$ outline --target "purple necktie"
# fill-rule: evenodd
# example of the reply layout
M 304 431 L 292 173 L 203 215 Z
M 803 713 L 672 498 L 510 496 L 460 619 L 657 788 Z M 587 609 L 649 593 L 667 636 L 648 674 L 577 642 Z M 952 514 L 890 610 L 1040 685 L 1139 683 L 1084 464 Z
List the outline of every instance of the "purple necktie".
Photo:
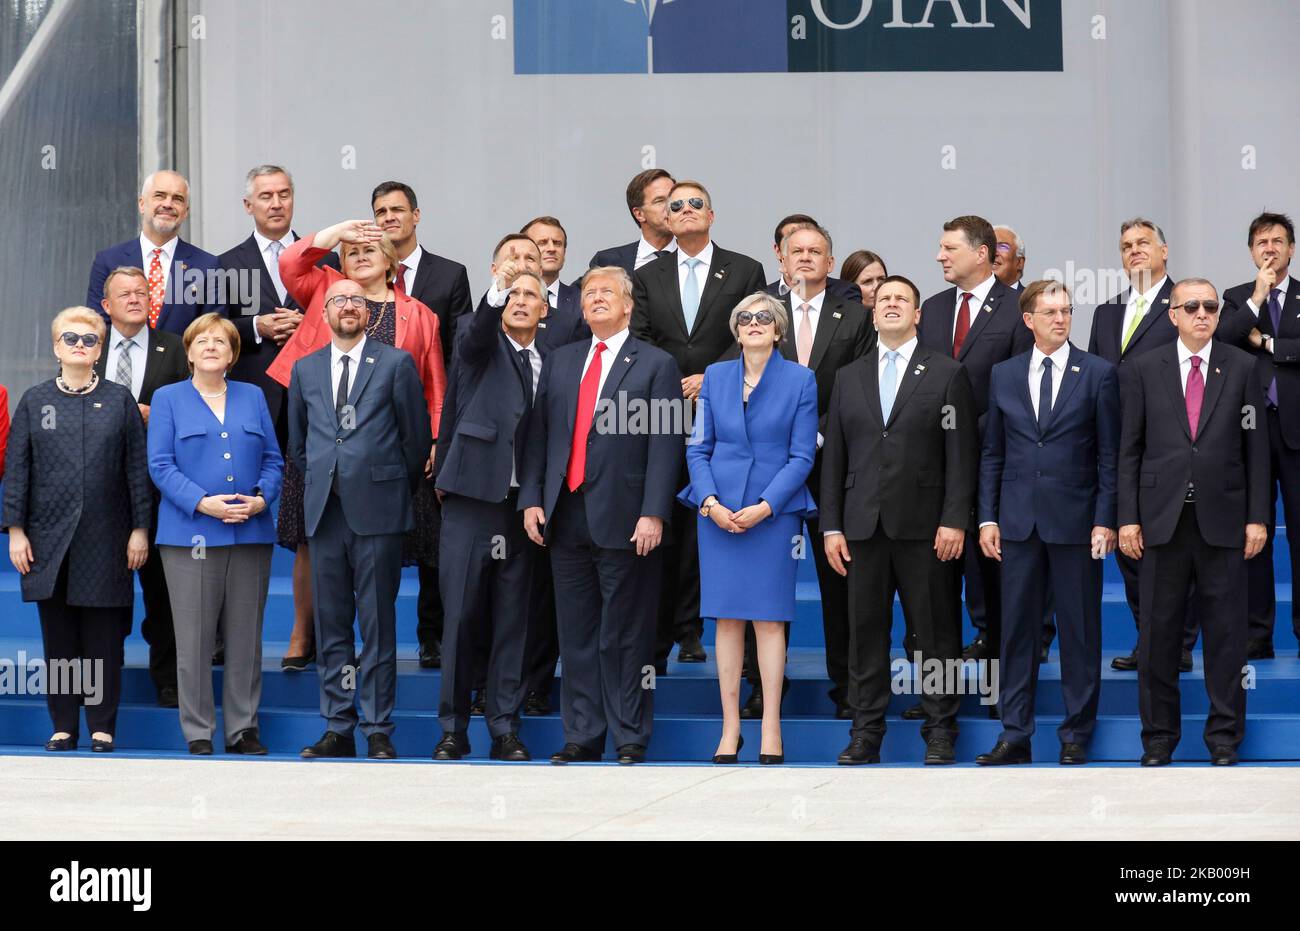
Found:
M 1272 336 L 1276 339 L 1280 328 L 1281 316 L 1281 307 L 1279 299 L 1280 289 L 1275 288 L 1270 290 L 1269 297 L 1267 303 L 1273 331 Z M 1270 382 L 1267 391 L 1267 401 L 1274 408 L 1278 407 L 1277 385 L 1275 376 Z
M 1192 367 L 1187 379 L 1185 391 L 1185 401 L 1191 438 L 1195 442 L 1204 395 L 1204 379 L 1200 370 L 1202 359 L 1194 355 L 1190 360 Z

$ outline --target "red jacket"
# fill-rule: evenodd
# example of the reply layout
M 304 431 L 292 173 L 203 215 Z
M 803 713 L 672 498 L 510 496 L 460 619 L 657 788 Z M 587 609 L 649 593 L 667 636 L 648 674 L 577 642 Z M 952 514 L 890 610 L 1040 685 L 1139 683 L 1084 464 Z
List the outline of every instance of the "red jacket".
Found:
M 4 475 L 5 455 L 7 448 L 7 443 L 10 430 L 10 417 L 8 409 L 8 401 L 7 390 L 0 385 L 0 480 Z
M 302 321 L 267 369 L 267 375 L 288 388 L 293 365 L 297 360 L 328 345 L 331 333 L 324 311 L 324 299 L 329 286 L 345 277 L 331 267 L 317 267 L 316 263 L 329 251 L 313 247 L 314 232 L 299 239 L 280 255 L 280 276 L 287 290 L 305 310 Z M 446 377 L 439 333 L 439 320 L 433 312 L 419 301 L 401 292 L 396 292 L 396 345 L 413 356 L 424 389 L 433 435 L 436 440 L 446 386 Z

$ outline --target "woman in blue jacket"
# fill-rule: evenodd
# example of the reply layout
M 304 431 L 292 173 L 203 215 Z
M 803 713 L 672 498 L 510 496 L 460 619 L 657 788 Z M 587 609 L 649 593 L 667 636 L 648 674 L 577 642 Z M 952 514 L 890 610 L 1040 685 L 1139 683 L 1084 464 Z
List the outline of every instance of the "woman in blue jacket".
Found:
M 159 388 L 153 397 L 148 435 L 149 471 L 162 496 L 156 539 L 166 575 L 176 633 L 179 710 L 182 730 L 192 754 L 211 755 L 215 720 L 211 659 L 219 624 L 224 636 L 223 708 L 226 752 L 259 755 L 268 752 L 259 741 L 257 715 L 261 692 L 262 629 L 275 529 L 268 503 L 278 497 L 284 463 L 261 388 L 225 379 L 239 354 L 239 335 L 232 322 L 213 312 L 193 320 L 183 335 L 193 379 Z
M 741 358 L 712 364 L 705 372 L 687 457 L 691 483 L 678 499 L 698 508 L 701 593 L 701 616 L 717 618 L 716 653 L 723 713 L 723 730 L 714 763 L 735 763 L 740 749 L 739 684 L 744 648 L 744 624 L 754 623 L 762 683 L 766 694 L 781 695 L 786 646 L 783 624 L 794 619 L 796 571 L 803 554 L 802 523 L 817 510 L 805 483 L 812 467 L 818 426 L 816 381 L 812 370 L 784 358 L 776 349 L 789 328 L 786 306 L 767 294 L 757 293 L 743 300 L 732 312 L 729 325 L 741 347 Z M 783 763 L 779 701 L 765 703 L 759 763 Z

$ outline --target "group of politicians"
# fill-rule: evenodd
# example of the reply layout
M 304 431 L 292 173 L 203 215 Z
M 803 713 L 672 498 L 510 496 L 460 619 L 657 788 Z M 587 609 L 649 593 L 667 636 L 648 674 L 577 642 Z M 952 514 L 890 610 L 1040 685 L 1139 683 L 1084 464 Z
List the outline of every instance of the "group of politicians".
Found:
M 196 756 L 215 752 L 214 665 L 222 665 L 222 735 L 227 754 L 267 754 L 259 734 L 263 623 L 274 545 L 293 550 L 294 629 L 280 666 L 291 673 L 318 666 L 324 733 L 303 758 L 355 757 L 358 727 L 370 758 L 394 759 L 398 592 L 403 566 L 417 566 L 419 666 L 442 669 L 434 760 L 467 758 L 471 715 L 484 715 L 494 760 L 529 761 L 520 715 L 550 715 L 558 662 L 563 742 L 551 762 L 646 759 L 653 728 L 654 679 L 676 663 L 705 663 L 702 618 L 713 619 L 722 722 L 714 764 L 742 761 L 741 718 L 761 719 L 760 763 L 783 763 L 780 711 L 799 564 L 809 554 L 816 565 L 832 713 L 851 723 L 840 765 L 878 763 L 891 699 L 894 600 L 901 602 L 907 663 L 999 663 L 1001 733 L 979 765 L 1030 763 L 1039 667 L 1058 638 L 1063 706 L 1059 763 L 1086 763 L 1101 690 L 1102 561 L 1114 551 L 1137 630 L 1134 650 L 1111 665 L 1137 674 L 1144 766 L 1168 764 L 1181 736 L 1180 681 L 1200 637 L 1209 707 L 1204 736 L 1212 764 L 1235 764 L 1245 728 L 1247 662 L 1273 657 L 1273 514 L 1279 485 L 1288 525 L 1300 526 L 1300 283 L 1288 275 L 1296 239 L 1287 215 L 1261 213 L 1245 237 L 1257 275 L 1221 294 L 1206 278 L 1170 276 L 1164 231 L 1141 216 L 1119 224 L 1119 256 L 1128 285 L 1095 309 L 1084 352 L 1068 286 L 1055 280 L 1023 281 L 1026 246 L 1014 229 L 965 215 L 941 224 L 936 258 L 950 287 L 926 299 L 877 252 L 856 250 L 837 266 L 831 234 L 808 214 L 785 216 L 773 231 L 777 279 L 769 283 L 759 261 L 713 243 L 714 204 L 704 184 L 655 168 L 636 174 L 625 193 L 637 240 L 596 254 L 579 280 L 562 282 L 568 236 L 558 217 L 535 217 L 496 244 L 486 292 L 474 300 L 465 266 L 420 246 L 417 192 L 398 180 L 374 187 L 370 216 L 297 236 L 292 175 L 281 166 L 250 169 L 242 199 L 253 233 L 219 256 L 180 239 L 191 191 L 180 173 L 157 170 L 141 186 L 139 236 L 94 256 L 85 305 L 60 311 L 50 328 L 58 375 L 22 394 L 0 449 L 10 558 L 40 616 L 46 660 L 102 663 L 103 700 L 50 690 L 51 752 L 77 749 L 83 709 L 93 751 L 112 751 L 137 573 L 152 681 Z M 925 764 L 954 764 L 961 688 L 921 677 L 920 700 L 901 715 L 920 722 Z M 979 635 L 962 648 L 963 602 Z

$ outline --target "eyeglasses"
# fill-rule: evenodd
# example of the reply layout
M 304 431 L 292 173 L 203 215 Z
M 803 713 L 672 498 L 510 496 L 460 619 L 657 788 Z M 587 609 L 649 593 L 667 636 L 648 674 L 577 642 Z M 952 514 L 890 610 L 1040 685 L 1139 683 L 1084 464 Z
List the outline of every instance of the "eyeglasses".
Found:
M 1054 318 L 1058 316 L 1069 318 L 1072 314 L 1073 306 L 1066 306 L 1068 307 L 1051 310 L 1037 311 L 1033 314 L 1047 318 Z
M 774 323 L 776 317 L 769 311 L 765 310 L 761 310 L 756 312 L 746 311 L 742 311 L 736 315 L 736 321 L 739 326 L 746 326 L 753 322 L 766 326 Z
M 60 336 L 61 341 L 66 345 L 70 347 L 76 347 L 79 342 L 86 348 L 92 348 L 96 346 L 101 338 L 98 335 L 93 333 L 77 334 L 70 331 L 65 331 Z
M 325 302 L 327 306 L 331 306 L 340 311 L 350 304 L 357 309 L 362 309 L 366 307 L 366 301 L 364 296 L 356 295 L 336 295 Z
M 1216 314 L 1220 306 L 1217 301 L 1209 300 L 1191 300 L 1175 306 L 1182 308 L 1189 316 L 1194 315 L 1202 308 L 1210 315 Z
M 998 243 L 996 247 L 996 251 L 1003 254 L 1010 253 L 1013 247 L 1010 243 Z
M 680 199 L 669 202 L 669 210 L 674 213 L 680 212 L 688 204 L 697 211 L 705 209 L 705 202 L 703 198 L 696 196 L 684 200 Z

